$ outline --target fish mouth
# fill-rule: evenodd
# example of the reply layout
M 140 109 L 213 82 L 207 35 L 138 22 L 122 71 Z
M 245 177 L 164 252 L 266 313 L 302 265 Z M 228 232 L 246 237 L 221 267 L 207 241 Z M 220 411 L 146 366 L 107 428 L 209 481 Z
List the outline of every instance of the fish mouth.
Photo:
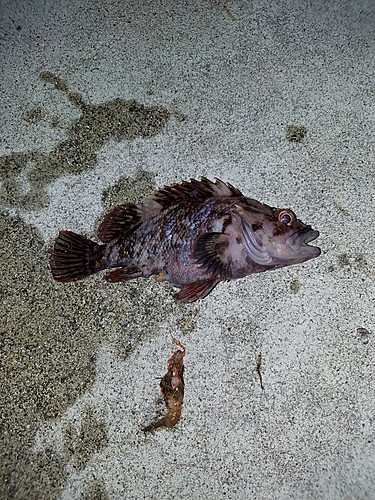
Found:
M 242 222 L 242 230 L 244 238 L 244 245 L 250 258 L 257 264 L 266 266 L 281 267 L 287 264 L 300 263 L 318 256 L 321 252 L 319 248 L 308 244 L 319 236 L 319 231 L 312 230 L 311 226 L 307 226 L 300 228 L 295 231 L 287 238 L 280 242 L 274 241 L 272 237 L 266 236 L 263 232 L 263 236 L 256 234 L 248 224 Z
M 296 251 L 304 249 L 306 250 L 314 256 L 318 256 L 321 252 L 319 247 L 307 245 L 312 241 L 316 239 L 319 235 L 318 231 L 314 230 L 309 226 L 306 227 L 301 229 L 292 234 L 287 240 L 288 244 L 292 250 Z

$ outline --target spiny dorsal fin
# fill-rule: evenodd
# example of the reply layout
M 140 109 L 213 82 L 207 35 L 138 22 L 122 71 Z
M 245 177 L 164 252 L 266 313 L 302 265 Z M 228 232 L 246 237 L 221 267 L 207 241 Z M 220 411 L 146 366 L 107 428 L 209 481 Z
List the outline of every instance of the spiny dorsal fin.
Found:
M 200 181 L 194 179 L 162 188 L 157 191 L 143 204 L 125 203 L 114 208 L 107 214 L 97 230 L 97 236 L 103 243 L 107 243 L 121 236 L 125 233 L 135 229 L 141 222 L 155 215 L 163 209 L 177 203 L 182 203 L 189 199 L 205 199 L 215 197 L 232 197 L 243 196 L 241 192 L 230 184 L 217 179 L 213 182 L 203 176 Z
M 164 208 L 191 198 L 196 199 L 204 199 L 214 197 L 232 197 L 243 196 L 241 192 L 230 184 L 215 178 L 215 183 L 204 177 L 203 176 L 200 181 L 194 179 L 190 179 L 190 182 L 184 181 L 179 184 L 174 184 L 160 189 L 153 194 L 152 199 L 158 203 Z
M 97 230 L 97 236 L 103 243 L 107 243 L 123 235 L 128 232 L 133 230 L 146 219 L 155 215 L 162 209 L 162 206 L 153 199 L 150 199 L 143 204 L 139 204 L 127 203 L 116 206 L 107 214 Z
M 117 238 L 127 232 L 135 228 L 142 220 L 142 210 L 136 205 L 132 203 L 127 203 L 115 207 L 107 214 L 97 230 L 97 236 L 103 243 L 107 243 Z

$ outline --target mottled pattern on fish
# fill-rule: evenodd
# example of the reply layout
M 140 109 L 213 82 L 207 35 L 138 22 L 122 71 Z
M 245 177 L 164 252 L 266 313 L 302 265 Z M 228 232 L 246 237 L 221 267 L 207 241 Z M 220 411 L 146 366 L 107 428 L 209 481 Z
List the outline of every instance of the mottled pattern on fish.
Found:
M 204 297 L 221 281 L 240 278 L 250 274 L 302 262 L 320 254 L 319 248 L 307 244 L 320 234 L 301 222 L 290 209 L 276 209 L 246 197 L 236 188 L 219 180 L 215 182 L 203 178 L 160 189 L 144 204 L 127 203 L 114 208 L 104 219 L 97 231 L 98 237 L 105 245 L 100 245 L 70 231 L 61 231 L 51 253 L 50 265 L 55 280 L 65 282 L 81 279 L 104 269 L 117 268 L 104 277 L 108 282 L 116 282 L 155 275 L 158 281 L 166 280 L 181 290 L 174 297 L 183 302 L 190 302 Z

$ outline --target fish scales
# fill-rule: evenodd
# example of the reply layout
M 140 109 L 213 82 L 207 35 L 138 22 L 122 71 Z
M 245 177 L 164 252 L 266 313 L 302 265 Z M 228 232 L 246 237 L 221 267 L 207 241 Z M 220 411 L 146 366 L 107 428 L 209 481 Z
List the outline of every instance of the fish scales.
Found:
M 194 200 L 189 204 L 183 205 L 179 204 L 169 208 L 153 218 L 148 220 L 127 237 L 113 242 L 106 250 L 106 267 L 118 267 L 126 263 L 136 262 L 139 267 L 143 268 L 143 276 L 147 277 L 153 274 L 157 274 L 165 269 L 169 270 L 167 279 L 178 286 L 181 280 L 188 282 L 198 278 L 202 273 L 188 263 L 192 262 L 189 256 L 193 251 L 193 243 L 201 233 L 210 233 L 215 222 L 229 212 L 234 204 L 214 199 L 207 203 L 201 200 Z
M 246 197 L 236 188 L 218 179 L 214 182 L 203 177 L 200 181 L 194 179 L 160 189 L 144 204 L 125 203 L 111 210 L 97 230 L 98 238 L 105 244 L 101 245 L 71 231 L 61 231 L 51 252 L 50 263 L 52 274 L 56 281 L 65 282 L 79 280 L 105 269 L 115 269 L 105 276 L 106 280 L 113 283 L 141 277 L 147 278 L 155 274 L 157 282 L 166 280 L 181 290 L 174 297 L 182 303 L 204 298 L 221 281 L 241 278 L 247 275 L 303 262 L 319 255 L 320 248 L 307 244 L 318 237 L 319 233 L 300 221 L 291 209 L 277 209 Z

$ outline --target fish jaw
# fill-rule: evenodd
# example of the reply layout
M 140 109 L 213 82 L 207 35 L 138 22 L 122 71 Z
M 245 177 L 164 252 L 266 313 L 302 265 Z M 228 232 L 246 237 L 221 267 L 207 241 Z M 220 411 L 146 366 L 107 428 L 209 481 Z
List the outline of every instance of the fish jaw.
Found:
M 295 233 L 288 238 L 283 242 L 280 243 L 276 241 L 271 242 L 269 241 L 265 244 L 277 267 L 282 267 L 285 265 L 290 265 L 304 262 L 311 259 L 319 256 L 321 252 L 320 248 L 315 246 L 309 245 L 308 243 L 316 239 L 319 235 L 319 231 L 312 230 L 310 226 L 309 226 L 301 231 Z M 279 261 L 277 265 L 276 261 Z
M 319 232 L 312 229 L 311 226 L 307 226 L 303 225 L 304 227 L 298 229 L 289 236 L 285 235 L 282 237 L 270 237 L 266 234 L 263 235 L 262 242 L 268 254 L 270 259 L 276 267 L 281 267 L 304 262 L 320 255 L 320 248 L 308 244 L 319 236 Z
M 290 249 L 297 251 L 300 257 L 304 259 L 297 262 L 302 262 L 318 256 L 322 253 L 319 247 L 311 245 L 309 243 L 319 237 L 319 231 L 311 229 L 311 226 L 307 226 L 307 227 L 291 236 L 287 239 L 287 243 Z

